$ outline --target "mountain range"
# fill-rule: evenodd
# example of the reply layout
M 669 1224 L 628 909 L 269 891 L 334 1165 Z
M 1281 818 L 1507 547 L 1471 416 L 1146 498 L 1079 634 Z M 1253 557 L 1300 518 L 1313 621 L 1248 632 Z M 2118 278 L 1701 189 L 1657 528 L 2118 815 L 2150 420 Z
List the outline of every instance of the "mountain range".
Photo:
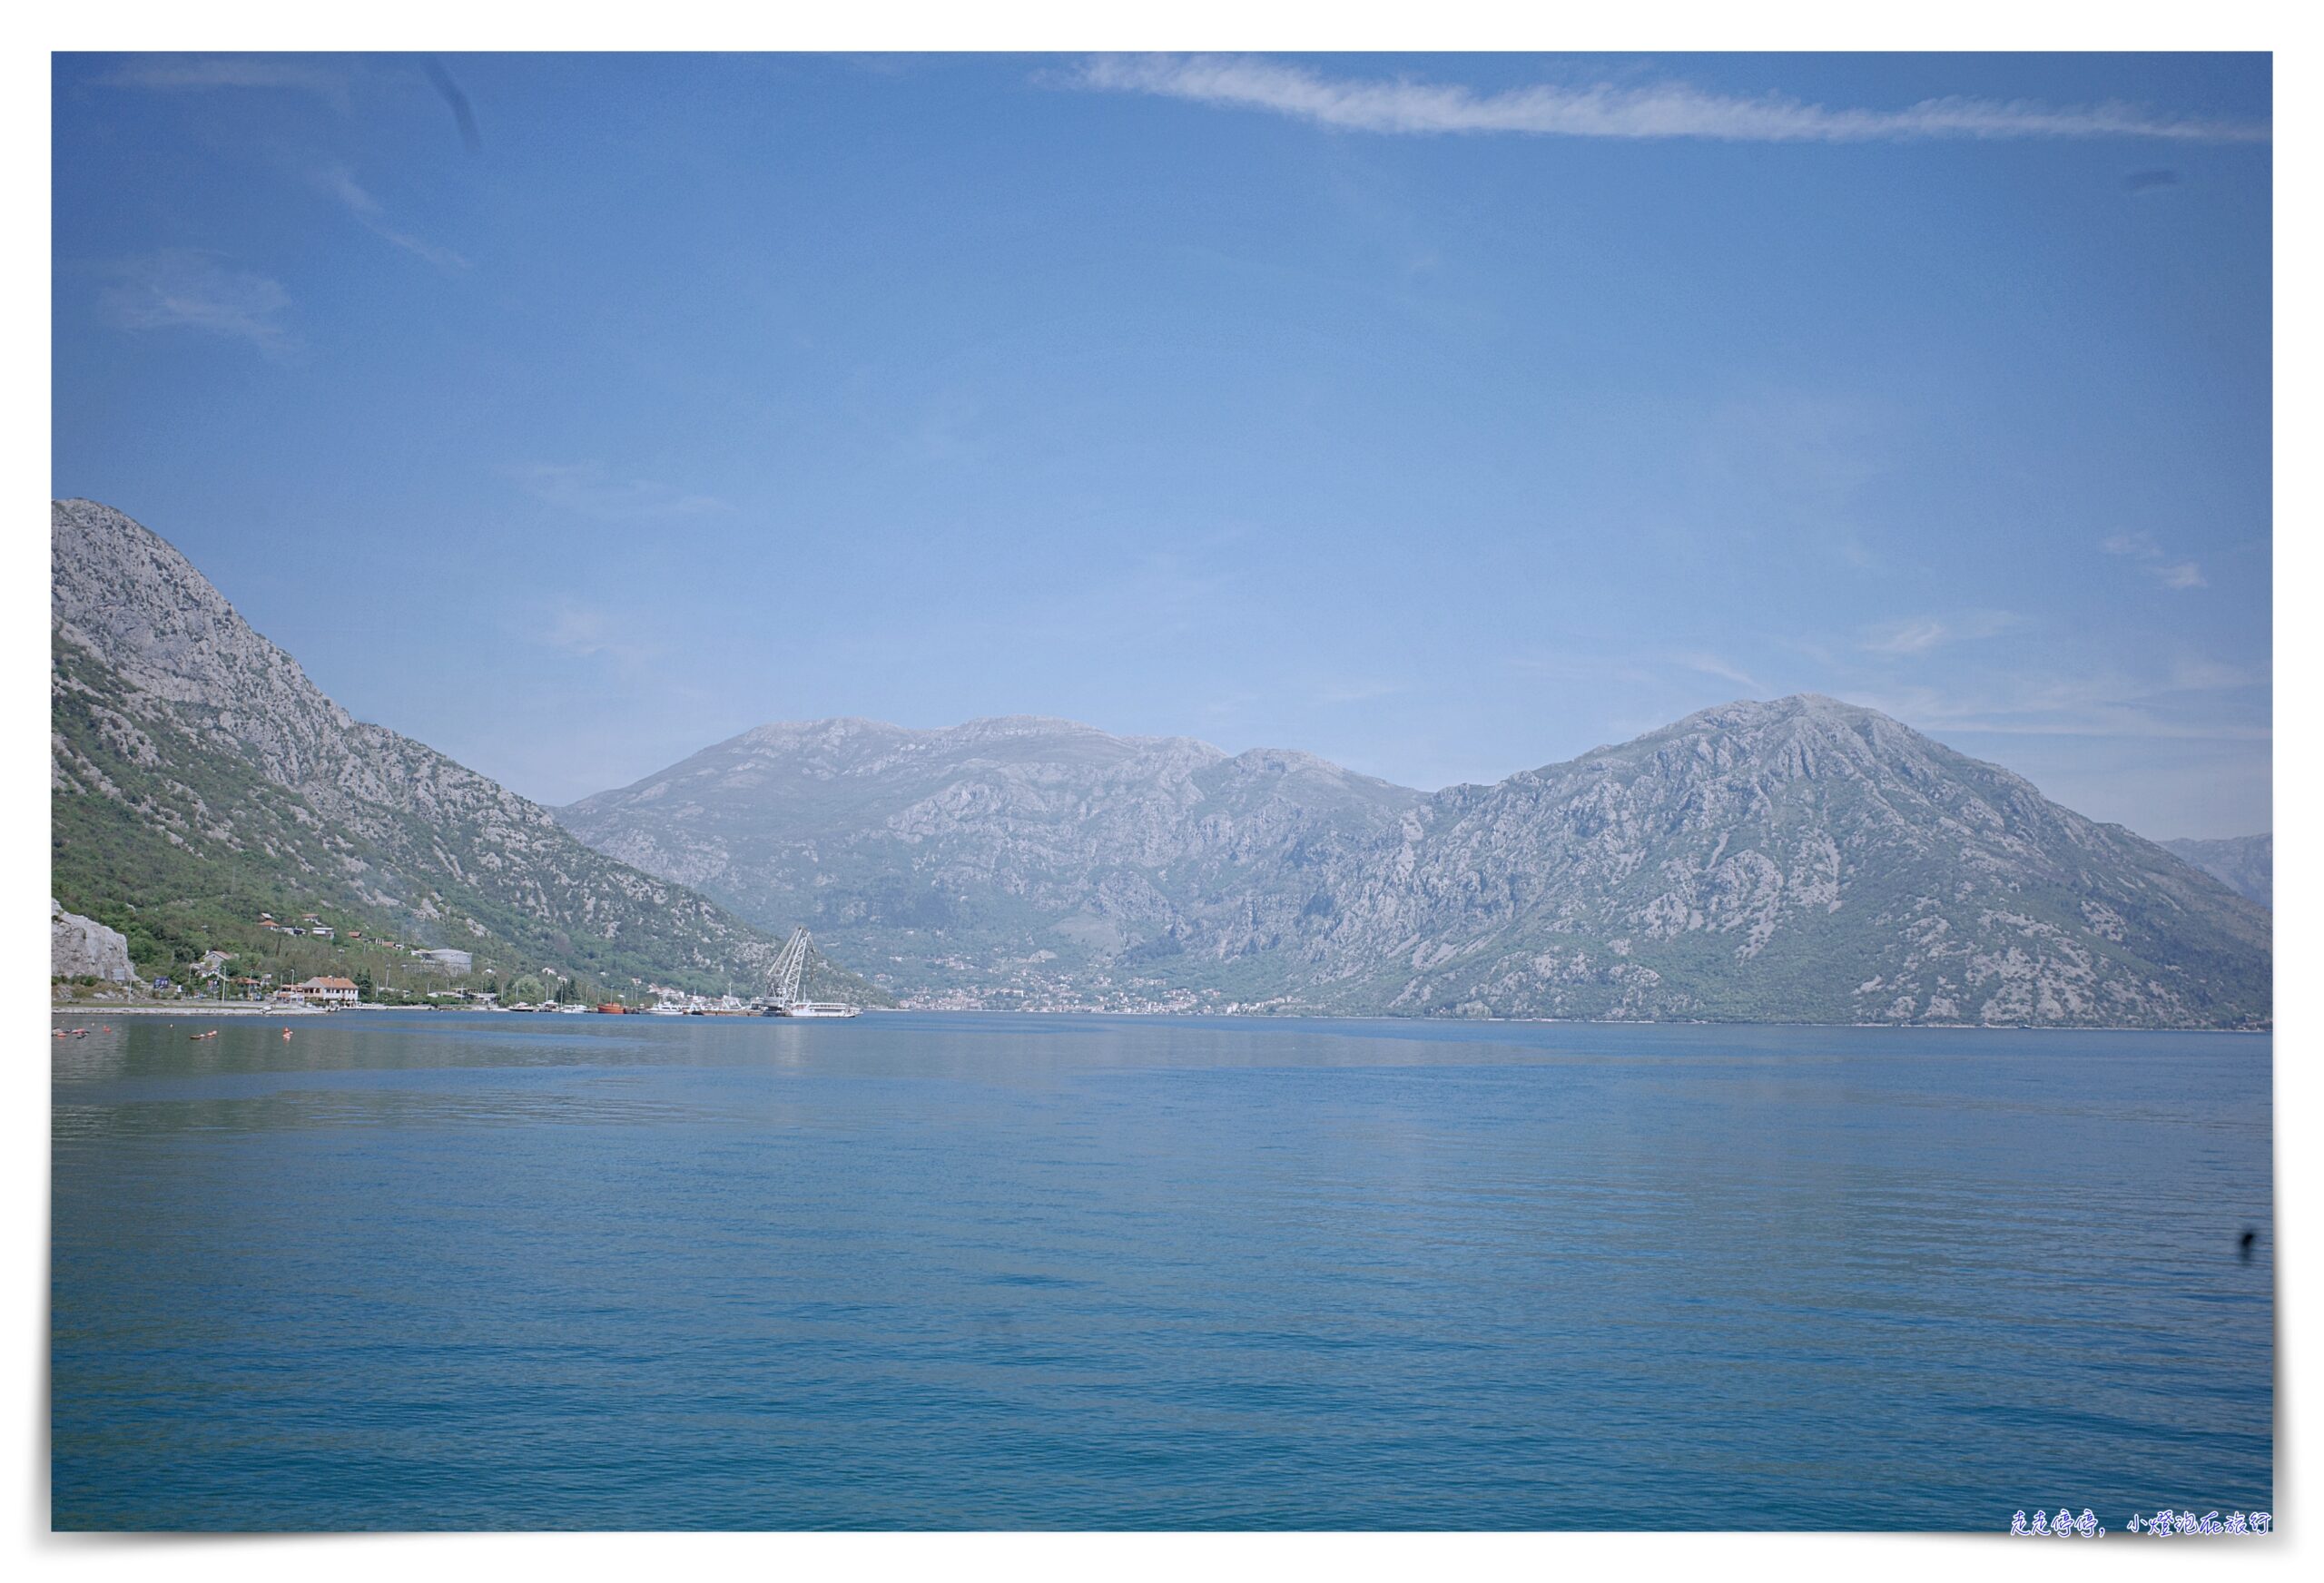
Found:
M 2272 908 L 2272 834 L 2206 840 L 2185 839 L 2167 841 L 2160 843 L 2177 856 L 2217 878 L 2241 895 L 2263 907 Z
M 55 895 L 65 908 L 147 933 L 172 915 L 247 924 L 257 908 L 328 907 L 415 942 L 467 948 L 510 970 L 540 964 L 625 991 L 634 980 L 704 990 L 763 988 L 780 946 L 710 900 L 596 852 L 569 835 L 544 809 L 410 738 L 352 717 L 315 686 L 291 657 L 259 634 L 181 554 L 142 525 L 95 501 L 52 502 L 52 822 Z M 809 987 L 816 993 L 884 1000 L 871 986 L 825 965 Z
M 610 984 L 760 988 L 787 929 L 799 922 L 870 981 L 821 960 L 808 988 L 820 997 L 940 1006 L 1939 1024 L 2252 1027 L 2271 1016 L 2271 924 L 2267 908 L 2159 845 L 2059 807 L 2010 772 L 1965 756 L 1876 712 L 1814 695 L 1733 703 L 1495 784 L 1420 792 L 1285 750 L 1228 754 L 1191 738 L 1118 737 L 1072 722 L 1019 716 L 922 732 L 852 719 L 758 727 L 627 787 L 550 811 L 390 729 L 353 720 L 162 538 L 102 504 L 53 502 L 53 893 L 61 906 L 147 940 L 164 919 L 247 917 L 254 908 L 328 905 L 417 943 L 449 944 Z M 2264 888 L 2265 851 L 2189 853 Z
M 799 919 L 908 1004 L 1719 1020 L 2247 1027 L 2271 1015 L 2271 923 L 2267 910 L 2155 843 L 2062 808 L 2007 770 L 1965 756 L 1876 711 L 1806 695 L 1711 708 L 1642 737 L 1498 782 L 1423 794 L 1289 751 L 1228 754 L 1192 739 L 1116 737 L 1072 722 L 1019 716 L 922 732 L 853 719 L 760 726 L 636 782 L 556 811 L 566 826 L 601 851 L 713 896 L 750 919 Z

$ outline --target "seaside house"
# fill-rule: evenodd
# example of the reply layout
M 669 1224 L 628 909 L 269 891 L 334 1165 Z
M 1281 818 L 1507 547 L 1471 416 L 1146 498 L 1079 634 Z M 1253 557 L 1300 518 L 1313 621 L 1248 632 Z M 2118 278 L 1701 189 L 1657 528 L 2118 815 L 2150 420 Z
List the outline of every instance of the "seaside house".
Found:
M 309 1004 L 353 1006 L 359 1000 L 357 986 L 349 978 L 318 975 L 276 990 L 276 998 L 299 1000 Z

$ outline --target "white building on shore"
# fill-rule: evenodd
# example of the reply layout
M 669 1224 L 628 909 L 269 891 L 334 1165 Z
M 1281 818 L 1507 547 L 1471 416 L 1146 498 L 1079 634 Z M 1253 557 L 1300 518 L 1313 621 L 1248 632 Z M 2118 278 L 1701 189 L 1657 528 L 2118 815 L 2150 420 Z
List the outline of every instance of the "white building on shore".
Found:
M 340 977 L 312 977 L 295 984 L 282 987 L 276 991 L 276 998 L 297 1000 L 306 1004 L 327 1006 L 352 1006 L 358 1003 L 359 996 L 357 986 L 350 979 Z

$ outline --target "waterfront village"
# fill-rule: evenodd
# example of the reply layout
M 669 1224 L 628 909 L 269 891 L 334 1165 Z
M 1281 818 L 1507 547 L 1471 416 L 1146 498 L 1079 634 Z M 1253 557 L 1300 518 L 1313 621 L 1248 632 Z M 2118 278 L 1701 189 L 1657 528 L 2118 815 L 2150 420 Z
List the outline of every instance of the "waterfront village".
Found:
M 197 924 L 160 929 L 152 912 L 127 906 L 99 909 L 139 937 L 53 904 L 52 998 L 60 1010 L 80 1006 L 321 1010 L 359 1007 L 478 1011 L 749 1016 L 770 1008 L 769 987 L 733 985 L 714 995 L 625 975 L 618 981 L 584 980 L 547 966 L 496 961 L 480 937 L 477 949 L 408 943 L 359 920 L 327 911 L 217 910 Z M 1250 999 L 1139 978 L 1118 981 L 1100 972 L 1083 981 L 1049 975 L 1043 953 L 1013 965 L 1016 971 L 1001 983 L 931 986 L 900 995 L 895 1005 L 910 1010 L 1266 1016 L 1285 1009 L 1289 998 Z M 974 964 L 947 957 L 934 964 L 969 978 Z
M 235 951 L 212 948 L 154 972 L 133 961 L 123 932 L 52 904 L 52 999 L 60 1006 L 261 1008 L 309 1010 L 361 1006 L 491 1011 L 750 1015 L 763 1008 L 765 999 L 732 994 L 706 995 L 635 978 L 619 993 L 540 965 L 507 971 L 467 949 L 411 945 L 316 911 L 278 917 L 263 910 L 249 920 L 251 943 Z

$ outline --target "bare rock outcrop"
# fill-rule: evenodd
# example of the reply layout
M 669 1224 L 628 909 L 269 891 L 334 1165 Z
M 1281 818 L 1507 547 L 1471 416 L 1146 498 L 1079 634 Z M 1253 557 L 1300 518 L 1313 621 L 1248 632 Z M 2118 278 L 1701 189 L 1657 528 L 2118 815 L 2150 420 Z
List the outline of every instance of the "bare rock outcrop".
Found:
M 52 900 L 52 977 L 76 978 L 90 975 L 117 982 L 128 982 L 133 975 L 125 935 L 91 919 L 65 911 L 58 901 Z

